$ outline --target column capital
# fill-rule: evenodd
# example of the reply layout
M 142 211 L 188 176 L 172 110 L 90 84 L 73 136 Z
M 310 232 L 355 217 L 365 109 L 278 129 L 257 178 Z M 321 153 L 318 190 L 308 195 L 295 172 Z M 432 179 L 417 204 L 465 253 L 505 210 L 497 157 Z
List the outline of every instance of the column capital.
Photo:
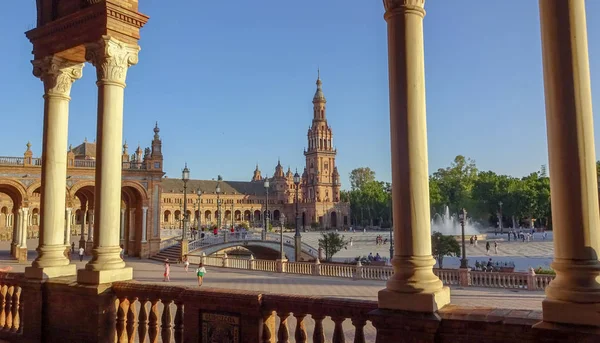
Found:
M 44 84 L 45 96 L 60 96 L 68 98 L 70 94 L 72 83 L 76 80 L 82 77 L 82 71 L 84 64 L 73 62 L 57 56 L 48 56 L 41 59 L 35 60 L 32 61 L 33 69 L 33 75 L 41 79 Z
M 125 83 L 127 71 L 130 66 L 137 64 L 140 46 L 124 43 L 112 37 L 104 35 L 99 41 L 92 43 L 86 45 L 86 60 L 96 67 L 97 79 L 98 83 L 113 83 L 125 87 Z
M 404 13 L 412 13 L 417 14 L 424 18 L 425 14 L 424 6 L 425 0 L 383 0 L 384 7 L 386 12 L 385 17 L 386 20 L 393 16 L 397 14 Z

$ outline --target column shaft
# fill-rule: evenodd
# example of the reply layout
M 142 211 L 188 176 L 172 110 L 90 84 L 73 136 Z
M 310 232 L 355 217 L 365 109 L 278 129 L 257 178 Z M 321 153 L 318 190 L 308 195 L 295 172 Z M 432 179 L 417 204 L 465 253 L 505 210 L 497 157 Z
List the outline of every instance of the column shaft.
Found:
M 25 249 L 27 248 L 27 241 L 28 227 L 27 222 L 28 212 L 28 208 L 22 208 L 20 218 L 19 218 L 21 222 L 21 231 L 20 248 Z
M 87 242 L 93 242 L 94 240 L 94 226 L 95 220 L 94 213 L 94 209 L 89 209 L 88 226 L 89 224 L 88 232 Z
M 81 208 L 82 218 L 81 224 L 80 243 L 80 247 L 83 247 L 85 250 L 85 232 L 87 217 L 87 208 L 86 206 L 82 206 Z
M 120 226 L 120 239 L 121 241 L 124 240 L 125 224 L 125 209 L 121 209 Z
M 66 220 L 65 235 L 64 244 L 68 246 L 69 244 L 70 246 L 71 226 L 71 218 L 72 220 L 71 213 L 72 209 L 71 208 L 67 208 L 66 211 Z
M 64 254 L 64 243 L 65 209 L 67 164 L 66 157 L 68 130 L 69 96 L 72 83 L 81 77 L 83 64 L 71 62 L 59 57 L 50 56 L 33 62 L 34 68 L 34 75 L 42 79 L 45 91 L 44 98 L 44 118 L 43 131 L 40 212 L 38 256 L 25 273 L 27 277 L 41 279 L 75 274 L 75 266 L 69 266 L 69 261 Z M 23 216 L 27 224 L 28 216 Z M 26 226 L 23 231 L 26 236 Z
M 16 237 L 13 237 L 17 240 L 15 242 L 17 247 L 17 248 L 21 246 L 22 242 L 22 219 L 21 221 L 22 215 L 22 209 L 18 209 L 16 215 L 16 233 Z
M 96 67 L 98 91 L 98 104 L 95 197 L 95 214 L 93 256 L 83 271 L 78 274 L 78 281 L 85 283 L 100 283 L 132 279 L 132 268 L 125 268 L 125 262 L 120 258 L 119 233 L 121 202 L 121 187 L 122 165 L 121 152 L 122 138 L 124 93 L 126 74 L 129 66 L 137 63 L 139 47 L 123 43 L 108 36 L 104 36 L 97 43 L 86 45 L 86 59 Z
M 543 321 L 600 326 L 600 263 L 597 258 L 600 248 L 600 222 L 592 105 L 585 8 L 584 0 L 561 1 L 557 0 L 539 0 L 540 8 L 547 132 L 548 136 L 549 166 L 555 254 L 552 266 L 556 272 L 556 277 L 546 290 L 547 298 L 543 303 Z
M 147 236 L 147 232 L 146 234 L 147 228 L 147 217 L 148 207 L 143 207 L 142 210 L 143 210 L 142 215 L 142 242 L 146 242 Z
M 385 19 L 388 25 L 388 52 L 390 104 L 391 149 L 392 155 L 393 211 L 394 228 L 396 239 L 395 253 L 393 258 L 394 274 L 388 281 L 385 289 L 379 292 L 379 307 L 383 308 L 424 312 L 433 312 L 450 302 L 449 290 L 433 272 L 435 261 L 432 255 L 431 245 L 426 118 L 423 25 L 424 14 L 423 2 L 385 0 L 384 4 L 386 8 Z
M 135 207 L 130 209 L 129 221 L 128 240 L 130 241 L 134 241 L 136 228 L 135 229 L 136 223 L 136 211 Z

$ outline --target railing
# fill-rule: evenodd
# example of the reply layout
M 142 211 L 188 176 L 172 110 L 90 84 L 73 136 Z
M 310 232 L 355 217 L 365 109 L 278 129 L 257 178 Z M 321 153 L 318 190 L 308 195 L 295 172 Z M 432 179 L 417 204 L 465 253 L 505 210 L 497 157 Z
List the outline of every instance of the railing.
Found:
M 18 165 L 22 166 L 24 163 L 24 158 L 22 157 L 12 157 L 0 156 L 0 165 Z
M 113 284 L 112 290 L 118 300 L 116 311 L 115 330 L 118 342 L 157 342 L 160 338 L 162 342 L 177 342 L 199 341 L 224 342 L 223 337 L 216 336 L 213 329 L 217 326 L 228 335 L 233 335 L 230 341 L 249 342 L 272 342 L 276 336 L 278 342 L 289 342 L 291 328 L 293 336 L 298 343 L 312 342 L 321 343 L 328 341 L 337 343 L 346 341 L 346 335 L 355 342 L 374 341 L 375 332 L 368 320 L 370 312 L 377 309 L 377 301 L 342 299 L 273 294 L 244 291 L 145 284 L 133 282 L 118 282 Z M 218 323 L 210 321 L 217 319 Z M 365 334 L 365 327 L 369 331 Z
M 19 340 L 23 333 L 23 328 L 25 319 L 23 312 L 23 306 L 22 289 L 20 284 L 24 278 L 23 273 L 0 273 L 0 338 L 10 340 Z
M 35 166 L 41 166 L 42 164 L 42 159 L 40 158 L 32 158 L 31 164 Z
M 389 266 L 379 266 L 363 265 L 359 262 L 355 265 L 322 263 L 318 260 L 311 262 L 298 262 L 267 260 L 256 259 L 252 256 L 248 259 L 232 258 L 224 254 L 220 256 L 207 256 L 203 253 L 202 255 L 190 255 L 190 263 L 196 263 L 203 262 L 206 266 L 223 267 L 270 272 L 280 272 L 292 274 L 312 275 L 358 279 L 387 281 L 393 274 L 393 268 Z M 455 285 L 494 288 L 523 289 L 537 291 L 545 289 L 554 278 L 554 275 L 536 275 L 532 270 L 528 273 L 518 272 L 509 273 L 499 272 L 463 271 L 459 269 L 437 269 L 433 271 L 445 285 Z M 462 276 L 466 279 L 461 280 Z
M 161 241 L 160 244 L 160 250 L 163 250 L 179 244 L 181 237 L 175 236 Z
M 95 168 L 96 162 L 95 160 L 74 160 L 74 167 L 77 168 Z

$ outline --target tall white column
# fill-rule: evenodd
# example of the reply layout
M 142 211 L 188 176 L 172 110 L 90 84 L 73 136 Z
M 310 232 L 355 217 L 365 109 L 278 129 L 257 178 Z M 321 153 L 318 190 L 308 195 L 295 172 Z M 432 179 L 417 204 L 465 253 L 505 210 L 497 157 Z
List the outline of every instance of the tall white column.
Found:
M 129 229 L 128 233 L 129 233 L 128 237 L 129 241 L 134 241 L 135 237 L 136 223 L 135 224 L 136 214 L 136 210 L 135 208 L 131 208 L 129 212 Z
M 147 228 L 147 215 L 148 207 L 143 207 L 142 210 L 142 242 L 146 242 L 147 240 L 147 232 L 146 234 Z
M 85 232 L 87 217 L 87 208 L 86 206 L 82 206 L 81 208 L 82 218 L 81 225 L 80 240 L 79 243 L 81 248 L 82 246 L 85 250 Z
M 552 266 L 557 276 L 546 289 L 547 298 L 543 302 L 543 321 L 550 322 L 600 326 L 600 264 L 598 257 L 600 250 L 600 221 L 592 104 L 585 6 L 584 0 L 539 0 L 540 9 L 548 150 L 552 213 L 554 233 L 554 258 Z
M 17 248 L 21 246 L 22 242 L 21 243 L 22 237 L 22 219 L 21 221 L 22 215 L 22 210 L 21 208 L 17 210 L 16 219 L 16 226 L 17 228 L 15 237 L 13 237 L 15 241 Z
M 120 239 L 121 241 L 124 240 L 125 224 L 125 215 L 126 209 L 121 209 L 120 226 Z
M 388 39 L 388 54 L 391 144 L 393 196 L 393 212 L 395 240 L 395 248 L 393 260 L 394 274 L 387 282 L 386 289 L 379 292 L 378 298 L 379 308 L 423 312 L 434 312 L 450 302 L 450 291 L 433 272 L 434 261 L 431 245 L 428 175 L 424 56 L 423 19 L 425 15 L 424 1 L 394 0 L 384 0 Z
M 31 267 L 26 268 L 25 275 L 30 278 L 42 279 L 75 274 L 76 265 L 69 265 L 69 261 L 64 254 L 65 199 L 66 195 L 65 181 L 67 174 L 67 154 L 68 120 L 71 84 L 82 76 L 83 63 L 75 63 L 56 56 L 49 56 L 39 60 L 33 61 L 34 75 L 42 79 L 44 86 L 44 122 L 43 129 L 41 185 L 39 240 L 38 255 Z
M 133 273 L 132 268 L 125 266 L 125 262 L 120 258 L 119 233 L 119 218 L 121 203 L 121 181 L 122 167 L 121 152 L 123 121 L 123 106 L 126 75 L 129 67 L 137 63 L 138 59 L 139 46 L 127 44 L 108 36 L 104 36 L 97 42 L 86 46 L 86 59 L 96 67 L 98 92 L 98 109 L 97 132 L 95 198 L 96 217 L 94 228 L 94 240 L 93 257 L 83 270 L 78 271 L 78 281 L 82 283 L 90 283 L 94 284 L 132 279 Z
M 30 209 L 26 208 L 22 208 L 20 217 L 21 221 L 21 231 L 20 248 L 22 249 L 26 249 L 27 247 L 27 237 L 29 225 L 27 225 L 28 210 Z
M 66 218 L 65 237 L 65 245 L 69 246 L 70 245 L 71 227 L 71 223 L 72 215 L 71 217 L 72 208 L 67 208 L 66 211 Z

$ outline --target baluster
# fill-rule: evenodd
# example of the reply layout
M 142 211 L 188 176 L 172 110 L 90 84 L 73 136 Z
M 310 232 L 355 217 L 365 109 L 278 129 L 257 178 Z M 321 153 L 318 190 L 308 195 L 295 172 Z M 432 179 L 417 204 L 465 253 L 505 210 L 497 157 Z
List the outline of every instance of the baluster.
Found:
M 366 324 L 366 319 L 362 318 L 358 317 L 360 318 L 352 318 L 351 321 L 353 325 L 355 328 L 355 332 L 354 343 L 366 343 L 365 338 L 364 331 L 364 327 Z
M 287 320 L 290 314 L 289 312 L 277 312 L 277 316 L 278 315 L 280 319 L 280 323 L 279 328 L 277 333 L 278 339 L 277 343 L 289 343 L 289 331 L 288 327 Z
M 23 293 L 23 289 L 21 288 L 20 287 L 19 298 L 19 303 L 20 303 L 18 312 L 19 318 L 24 318 L 24 309 L 23 302 L 21 298 L 21 297 Z M 19 326 L 17 330 L 17 333 L 23 333 L 23 324 L 22 326 L 19 319 Z
M 148 313 L 146 307 L 147 299 L 139 299 L 140 305 L 140 310 L 138 320 L 138 331 L 139 341 L 140 343 L 144 343 L 146 341 L 148 328 Z
M 137 309 L 135 301 L 138 299 L 134 297 L 130 302 L 129 308 L 127 314 L 126 331 L 129 343 L 133 343 L 136 342 L 136 331 L 138 323 L 137 316 Z
M 323 325 L 322 320 L 323 322 L 324 316 L 320 315 L 312 315 L 312 317 L 315 322 L 314 330 L 313 335 L 313 343 L 325 343 L 325 339 Z
M 175 342 L 178 343 L 182 343 L 183 341 L 184 323 L 184 304 L 180 301 L 176 301 L 176 306 L 177 306 L 174 323 L 175 325 L 174 330 Z
M 294 315 L 296 319 L 295 338 L 296 343 L 306 343 L 307 341 L 307 334 L 304 319 L 306 315 L 304 314 L 294 314 Z
M 148 331 L 149 335 L 150 343 L 157 343 L 158 339 L 158 309 L 157 302 L 158 304 L 158 299 L 152 299 L 154 300 L 150 300 L 151 304 L 149 316 Z
M 345 343 L 345 338 L 343 329 L 342 325 L 345 319 L 344 317 L 332 316 L 331 318 L 334 322 L 334 331 L 332 341 L 332 343 Z
M 18 331 L 20 327 L 20 302 L 21 288 L 15 286 L 14 294 L 13 298 L 12 315 L 13 319 L 11 331 L 13 333 Z
M 1 330 L 4 326 L 6 321 L 6 315 L 5 311 L 6 301 L 7 287 L 4 285 L 2 285 L 0 291 L 0 298 L 1 296 L 0 302 L 1 300 L 0 307 L 0 328 Z
M 5 311 L 6 315 L 5 325 L 4 326 L 4 330 L 10 330 L 12 326 L 12 311 L 11 313 L 12 305 L 12 298 L 14 290 L 14 286 L 8 286 L 7 292 L 5 297 L 6 301 Z
M 116 322 L 117 342 L 123 343 L 127 342 L 127 340 L 125 328 L 125 324 L 127 313 L 129 309 L 129 300 L 125 297 L 118 297 L 119 304 L 118 305 Z
M 164 306 L 162 315 L 161 332 L 162 342 L 167 343 L 171 343 L 172 327 L 172 320 L 170 306 L 172 302 L 171 300 L 162 300 L 163 306 Z
M 272 334 L 270 325 L 272 321 L 272 312 L 267 312 L 263 314 L 263 326 L 262 339 L 262 343 L 270 343 L 271 341 Z

